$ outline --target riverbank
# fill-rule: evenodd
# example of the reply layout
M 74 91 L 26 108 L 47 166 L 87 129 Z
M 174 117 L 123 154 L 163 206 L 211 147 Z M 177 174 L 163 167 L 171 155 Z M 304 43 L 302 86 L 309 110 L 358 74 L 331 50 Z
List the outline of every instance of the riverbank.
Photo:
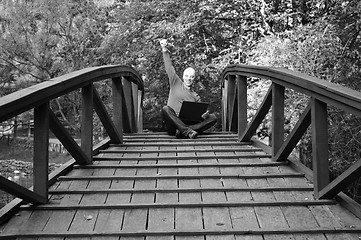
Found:
M 33 163 L 29 162 L 14 160 L 0 160 L 0 175 L 11 180 L 24 187 L 28 188 L 33 185 Z M 0 209 L 15 198 L 15 197 L 3 191 L 0 191 Z M 55 163 L 49 163 L 49 173 L 53 171 L 57 168 L 63 164 Z
M 24 139 L 18 139 L 14 141 L 0 141 L 0 175 L 4 177 L 14 181 L 19 184 L 27 188 L 31 187 L 33 184 L 33 175 L 32 177 L 33 169 L 33 159 L 32 140 Z M 49 154 L 49 173 L 53 171 L 64 163 L 68 161 L 71 157 L 68 153 L 62 153 L 50 151 Z M 0 190 L 0 208 L 12 200 L 14 197 Z
M 33 171 L 33 164 L 32 162 L 28 162 L 15 160 L 0 160 L 0 175 L 1 175 L 8 178 L 8 177 L 12 177 L 15 175 L 22 174 L 20 175 L 24 177 L 27 176 L 31 176 Z M 49 173 L 61 166 L 61 164 L 55 163 L 49 163 Z

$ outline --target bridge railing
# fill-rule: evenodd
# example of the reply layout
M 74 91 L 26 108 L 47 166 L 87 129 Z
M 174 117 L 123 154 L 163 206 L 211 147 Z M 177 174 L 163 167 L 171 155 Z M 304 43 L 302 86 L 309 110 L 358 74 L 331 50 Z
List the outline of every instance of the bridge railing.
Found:
M 328 146 L 328 117 L 327 110 L 328 106 L 336 107 L 352 114 L 361 115 L 361 93 L 341 86 L 297 72 L 285 69 L 255 66 L 239 65 L 230 65 L 224 69 L 221 76 L 222 80 L 223 106 L 223 113 L 222 118 L 223 130 L 238 132 L 239 141 L 250 141 L 255 134 L 258 128 L 272 107 L 271 122 L 271 145 L 273 161 L 286 161 L 306 131 L 311 125 L 312 143 L 312 159 L 314 192 L 316 198 L 331 198 L 335 197 L 351 183 L 357 179 L 361 174 L 361 160 L 356 162 L 338 177 L 331 182 L 330 181 Z M 310 96 L 310 101 L 291 132 L 286 139 L 284 138 L 285 128 L 285 116 L 284 112 L 285 106 L 285 88 Z M 252 120 L 248 124 L 247 119 L 247 81 L 250 77 L 271 80 L 272 83 L 264 99 Z
M 92 156 L 100 149 L 111 143 L 123 143 L 123 132 L 133 132 L 142 131 L 142 105 L 144 88 L 142 79 L 138 72 L 131 67 L 118 65 L 88 68 L 70 73 L 13 93 L 0 98 L 0 123 L 32 109 L 34 113 L 33 169 L 33 189 L 28 189 L 13 182 L 0 175 L 0 189 L 19 198 L 19 200 L 35 204 L 48 202 L 48 187 L 55 182 L 58 176 L 70 170 L 73 164 L 92 164 Z M 50 101 L 71 92 L 81 89 L 81 142 L 80 147 L 58 119 L 50 107 Z M 49 128 L 71 155 L 74 158 L 49 176 L 48 172 L 49 156 L 48 150 L 49 146 Z M 111 79 L 112 85 L 112 117 L 108 112 L 95 86 L 94 82 Z M 93 147 L 93 111 L 94 109 L 109 137 L 97 145 Z

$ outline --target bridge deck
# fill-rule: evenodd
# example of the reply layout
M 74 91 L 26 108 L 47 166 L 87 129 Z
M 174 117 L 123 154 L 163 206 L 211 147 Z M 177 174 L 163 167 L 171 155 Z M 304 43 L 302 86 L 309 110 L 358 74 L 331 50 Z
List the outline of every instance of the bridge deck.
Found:
M 50 188 L 51 198 L 49 204 L 34 207 L 26 205 L 6 224 L 0 227 L 0 239 L 144 239 L 148 240 L 153 239 L 238 239 L 276 239 L 360 239 L 361 221 L 334 201 L 314 199 L 312 185 L 302 174 L 296 172 L 285 163 L 273 163 L 267 154 L 252 145 L 237 143 L 234 134 L 217 134 L 201 136 L 195 140 L 180 140 L 161 134 L 126 135 L 124 145 L 112 146 L 95 157 L 93 165 L 84 167 L 77 166 L 66 176 L 62 177 Z

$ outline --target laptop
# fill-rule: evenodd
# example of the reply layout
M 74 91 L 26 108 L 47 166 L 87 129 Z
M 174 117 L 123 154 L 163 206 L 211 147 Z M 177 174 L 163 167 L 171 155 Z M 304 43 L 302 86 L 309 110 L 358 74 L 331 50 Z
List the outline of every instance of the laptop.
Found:
M 185 123 L 188 124 L 195 124 L 200 122 L 203 121 L 201 115 L 207 111 L 209 104 L 207 103 L 201 102 L 197 102 L 183 101 L 178 117 Z

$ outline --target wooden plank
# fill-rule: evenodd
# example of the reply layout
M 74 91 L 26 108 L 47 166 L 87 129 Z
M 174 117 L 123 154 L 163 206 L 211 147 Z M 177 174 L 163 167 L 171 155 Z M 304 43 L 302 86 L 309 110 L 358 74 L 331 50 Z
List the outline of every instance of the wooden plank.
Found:
M 232 123 L 234 114 L 234 109 L 236 97 L 236 79 L 234 75 L 230 75 L 229 74 L 227 83 L 228 82 L 226 91 L 227 97 L 227 116 L 228 122 L 226 122 L 228 132 L 229 131 L 233 131 L 232 127 Z
M 263 239 L 262 235 L 235 235 L 235 240 L 263 240 Z
M 129 123 L 129 125 L 130 129 L 126 129 L 125 125 L 123 125 L 124 130 L 128 130 L 125 132 L 134 132 L 135 122 L 134 114 L 133 103 L 131 82 L 124 78 L 122 78 L 123 88 L 123 94 L 124 100 L 123 104 L 125 107 L 127 114 L 123 116 L 123 120 L 124 120 L 124 116 L 127 116 L 127 123 Z
M 83 152 L 84 152 L 88 159 L 92 160 L 93 140 L 93 84 L 90 84 L 82 88 L 82 103 L 81 108 L 82 106 L 81 117 L 81 148 Z
M 211 208 L 203 207 L 203 213 L 204 229 L 220 230 L 225 229 L 231 229 L 232 227 L 230 214 L 228 208 L 224 207 Z M 226 202 L 227 200 L 225 192 L 202 192 L 202 197 L 204 204 L 211 201 L 216 202 Z M 201 179 L 201 187 L 211 187 L 209 186 L 218 187 L 223 187 L 222 177 L 218 179 Z M 219 174 L 221 177 L 221 173 L 219 167 L 211 167 L 209 168 L 199 168 L 200 174 Z M 216 155 L 217 154 L 213 153 L 213 159 L 201 159 L 197 161 L 200 163 L 217 163 Z M 210 236 L 206 235 L 206 239 L 229 239 L 234 237 L 230 235 L 214 236 Z M 203 155 L 202 151 L 201 153 L 197 153 L 197 155 Z M 217 215 L 217 218 L 213 217 Z
M 259 227 L 257 218 L 253 207 L 229 207 L 230 218 L 232 225 L 232 229 L 240 230 L 253 229 L 258 229 Z M 226 194 L 227 200 L 230 202 L 249 202 L 253 200 L 250 190 L 243 193 L 237 192 L 227 191 Z M 234 187 L 236 188 L 247 187 L 247 182 L 243 179 L 223 179 L 223 183 L 225 187 Z M 236 173 L 244 174 L 243 168 L 221 168 L 221 174 L 238 174 Z M 235 239 L 240 240 L 263 240 L 262 236 L 235 236 Z M 220 162 L 235 162 L 240 161 L 237 159 L 221 159 Z
M 41 232 L 43 229 L 52 213 L 47 211 L 44 212 L 40 211 L 34 211 L 29 218 L 28 221 L 21 226 L 17 226 L 19 227 L 19 231 L 23 233 L 30 233 Z
M 78 209 L 75 214 L 74 218 L 69 228 L 69 232 L 81 232 L 88 233 L 93 231 L 96 225 L 100 210 L 98 209 Z M 106 194 L 89 194 L 82 197 L 79 205 L 84 206 L 98 204 L 104 204 L 106 198 Z M 103 185 L 98 188 L 105 187 L 109 187 L 109 182 L 98 182 L 97 185 Z M 89 181 L 86 187 L 94 187 L 94 182 Z M 97 171 L 87 173 L 90 174 L 96 174 Z
M 138 131 L 136 132 L 140 133 L 143 132 L 143 91 L 139 90 L 138 91 L 138 108 L 137 106 L 138 112 L 137 127 Z
M 150 208 L 149 211 L 149 221 L 148 219 L 149 226 L 148 230 L 174 231 L 175 227 L 175 208 Z M 174 203 L 178 202 L 178 193 L 156 193 L 156 203 Z M 176 179 L 159 179 L 157 182 L 157 188 L 162 189 L 177 189 L 178 184 Z M 177 175 L 177 168 L 159 168 L 156 175 L 169 174 Z M 145 239 L 150 240 L 173 240 L 173 236 L 149 236 Z M 171 166 L 176 164 L 176 160 L 166 161 L 168 160 L 162 160 L 157 162 L 160 164 L 167 164 Z M 160 153 L 161 156 L 175 155 L 175 153 Z
M 329 206 L 320 206 L 314 207 L 316 206 L 310 206 L 310 209 L 317 221 L 320 227 L 329 227 L 331 226 L 336 228 L 342 226 L 342 224 L 339 219 L 340 218 L 335 217 L 328 207 Z M 328 240 L 329 239 L 335 239 L 333 240 L 340 239 L 354 239 L 349 234 L 343 233 L 339 233 L 335 234 L 325 234 Z
M 123 223 L 124 209 L 104 209 L 99 211 L 98 220 L 97 218 L 97 223 L 94 230 L 100 232 L 104 231 L 105 232 L 113 232 L 120 231 Z M 130 203 L 131 193 L 121 193 L 117 194 L 108 194 L 105 204 L 128 203 Z M 126 180 L 127 181 L 112 181 L 110 184 L 110 189 L 115 188 L 123 189 L 126 188 L 132 188 L 134 184 L 134 181 L 130 181 Z M 135 170 L 131 170 L 126 172 L 128 173 L 126 174 L 135 175 Z M 125 174 L 124 172 L 115 170 L 114 174 L 121 174 L 119 175 Z M 117 237 L 113 239 L 118 239 Z M 103 173 L 98 173 L 101 174 Z
M 269 158 L 272 156 L 268 154 L 246 154 L 238 153 L 240 154 L 235 154 L 231 156 L 227 155 L 220 155 L 222 154 L 217 155 L 217 158 L 233 158 L 237 157 L 248 158 Z M 129 158 L 124 158 L 120 159 L 119 157 L 100 157 L 94 156 L 94 160 L 102 161 L 107 160 L 107 161 L 114 160 L 116 161 L 121 160 L 133 160 L 135 159 L 131 157 Z M 183 159 L 191 159 L 195 157 L 193 156 L 188 156 L 184 155 L 180 157 L 158 157 L 159 160 L 176 159 L 182 160 Z M 198 156 L 198 159 L 209 159 L 209 156 Z M 138 160 L 149 160 L 149 158 L 144 157 L 142 158 L 138 158 Z
M 275 234 L 282 235 L 296 233 L 307 233 L 314 234 L 325 233 L 329 234 L 348 233 L 357 234 L 361 233 L 361 229 L 341 228 L 328 228 L 306 229 L 297 229 L 285 228 L 276 230 L 274 229 L 244 230 L 223 230 L 219 231 L 205 230 L 198 230 L 190 232 L 186 231 L 179 231 L 175 230 L 170 232 L 158 231 L 148 231 L 128 232 L 124 231 L 108 233 L 99 233 L 95 232 L 91 233 L 72 233 L 68 232 L 57 234 L 39 233 L 23 234 L 19 234 L 11 237 L 16 237 L 17 239 L 21 237 L 32 238 L 41 237 L 45 238 L 52 237 L 58 237 L 60 236 L 68 238 L 69 237 L 73 237 L 77 239 L 83 238 L 88 239 L 92 237 L 97 239 L 100 237 L 108 237 L 117 236 L 122 238 L 120 239 L 127 239 L 128 236 L 134 236 L 129 239 L 133 239 L 133 237 L 138 238 L 144 239 L 144 236 L 163 236 L 172 235 L 186 237 L 188 238 L 194 236 L 202 236 L 202 240 L 204 235 L 210 235 L 214 236 L 221 235 L 248 235 L 252 236 L 257 235 L 266 235 Z M 1 240 L 5 239 L 9 239 L 9 235 L 0 236 Z
M 98 204 L 105 203 L 107 198 L 107 194 L 105 193 L 94 193 L 90 194 L 84 194 L 80 204 L 85 205 L 90 204 L 94 204 L 92 203 L 97 202 L 100 203 Z M 87 184 L 87 189 L 109 189 L 110 187 L 111 181 L 105 180 L 107 181 L 89 181 L 88 186 Z M 104 174 L 108 173 L 112 174 L 114 171 L 114 170 L 105 169 L 107 170 L 102 169 L 102 171 L 94 171 L 94 174 Z
M 314 98 L 311 99 L 312 111 L 312 145 L 313 167 L 314 186 L 315 192 L 315 197 L 318 198 L 319 196 L 319 191 L 323 189 L 328 184 L 330 180 L 329 171 L 328 146 L 328 134 L 327 111 L 327 105 L 324 103 Z
M 136 209 L 125 209 L 122 231 L 131 231 L 148 230 L 149 224 L 149 218 L 148 220 L 149 213 L 149 209 L 140 209 L 134 208 Z M 131 199 L 131 204 L 142 203 L 154 203 L 155 193 L 134 193 Z M 134 183 L 134 188 L 155 188 L 156 180 L 136 180 Z M 147 169 L 140 169 L 142 168 L 136 170 L 136 174 L 139 175 L 150 174 L 155 176 L 157 172 L 156 169 L 151 171 L 152 172 L 147 172 Z M 144 164 L 154 164 L 156 161 L 150 161 L 148 162 L 144 162 Z M 145 239 L 140 237 L 135 239 Z M 130 239 L 129 237 L 124 239 Z M 141 154 L 138 155 L 141 156 Z
M 219 163 L 200 163 L 196 166 L 193 164 L 178 164 L 172 167 L 176 168 L 180 168 L 203 167 L 218 167 L 222 169 L 226 168 L 247 167 L 254 167 L 275 166 L 279 166 L 289 164 L 285 162 L 276 163 L 276 162 L 259 163 L 261 162 L 256 163 L 250 162 L 252 163 L 239 163 L 238 159 L 228 158 L 230 159 L 219 159 L 219 161 L 226 160 Z M 159 163 L 156 165 L 138 165 L 134 166 L 125 164 L 121 165 L 117 164 L 107 163 L 104 161 L 97 162 L 92 165 L 82 166 L 77 165 L 73 168 L 80 169 L 93 169 L 108 168 L 112 169 L 125 168 L 167 168 L 171 167 L 166 162 L 175 161 L 174 159 L 172 160 L 159 160 L 159 162 L 164 162 L 166 163 Z M 237 161 L 231 161 L 235 159 Z
M 229 152 L 230 146 L 232 150 L 236 150 L 237 148 L 237 153 L 242 152 L 260 152 L 264 151 L 260 148 L 249 147 L 243 148 L 237 145 L 225 146 L 221 148 L 220 147 L 207 145 L 208 146 L 202 145 L 210 148 L 199 148 L 192 150 L 194 149 L 182 149 L 174 150 L 176 149 L 170 150 L 168 149 L 164 150 L 160 149 L 148 150 L 142 150 L 142 153 L 155 153 L 153 152 L 160 153 L 175 153 L 183 151 L 184 152 L 185 151 L 189 152 L 190 151 L 194 151 L 198 153 L 203 152 L 212 152 L 210 153 L 218 152 L 216 153 L 223 152 Z M 119 147 L 118 149 L 116 146 L 109 149 L 99 151 L 102 153 L 130 153 L 136 151 L 140 151 L 138 150 L 128 150 L 122 149 Z M 172 154 L 171 154 L 170 156 L 176 156 Z M 162 156 L 168 156 L 167 154 Z
M 274 157 L 277 153 L 278 151 L 281 147 L 284 141 L 284 97 L 285 89 L 283 86 L 273 83 L 272 84 L 272 131 L 271 129 L 272 135 L 272 156 Z
M 186 231 L 199 230 L 203 230 L 203 223 L 202 212 L 201 208 L 175 208 L 175 230 L 182 230 Z M 202 199 L 201 193 L 179 193 L 179 203 L 201 203 Z M 179 187 L 200 188 L 200 179 L 185 180 L 179 179 Z M 198 175 L 199 171 L 197 167 L 193 168 L 179 168 L 179 174 L 191 174 Z M 175 240 L 183 240 L 187 239 L 200 240 L 205 238 L 198 236 L 190 236 L 188 237 L 176 236 Z M 196 159 L 190 160 L 185 160 L 181 159 L 183 160 L 178 160 L 178 163 L 182 163 L 195 164 L 198 162 Z M 195 156 L 195 152 L 182 152 L 177 155 L 180 156 Z M 194 147 L 186 146 L 178 146 L 177 149 L 194 149 Z
M 323 205 L 333 205 L 337 202 L 333 200 L 311 200 L 285 201 L 261 201 L 239 202 L 198 202 L 198 203 L 193 200 L 192 202 L 187 199 L 190 203 L 141 203 L 123 204 L 119 203 L 113 204 L 90 204 L 82 205 L 76 204 L 70 205 L 58 205 L 46 204 L 34 207 L 35 206 L 24 206 L 20 208 L 24 210 L 28 209 L 45 210 L 57 210 L 80 209 L 131 209 L 164 208 L 188 208 L 211 207 L 258 207 L 271 206 L 269 207 L 278 206 L 300 206 Z
M 287 228 L 289 227 L 280 207 L 278 206 L 274 206 L 268 205 L 270 206 L 258 207 L 254 207 L 255 212 L 259 223 L 260 228 L 273 228 L 271 229 Z M 263 201 L 275 202 L 276 200 L 274 194 L 270 192 L 252 192 L 253 200 L 256 201 L 262 200 Z M 270 186 L 266 178 L 264 179 L 255 179 L 247 180 L 248 186 Z M 273 234 L 268 235 L 264 235 L 264 239 L 271 240 L 275 239 L 273 240 L 293 239 L 292 234 L 281 235 Z M 253 173 L 256 174 L 263 170 L 259 169 L 248 169 L 249 173 Z
M 308 207 L 304 206 L 282 206 L 281 209 L 290 228 L 298 228 L 302 229 L 313 228 L 317 228 L 318 225 L 313 215 Z M 288 191 L 286 192 L 274 192 L 277 201 L 294 201 L 296 200 L 292 194 L 292 191 Z M 301 239 L 308 239 L 323 240 L 327 240 L 323 234 L 294 234 L 293 236 L 296 240 Z M 283 179 L 268 179 L 270 186 L 284 186 L 288 184 Z
M 27 222 L 30 217 L 32 213 L 32 211 L 21 211 L 19 212 L 7 222 L 3 230 L 0 234 L 0 238 L 3 235 L 8 234 L 10 235 L 19 233 L 19 231 L 23 230 L 18 226 L 23 226 Z
M 267 79 L 271 78 L 273 82 L 311 96 L 316 97 L 327 103 L 352 112 L 356 114 L 360 114 L 360 107 L 361 97 L 359 92 L 336 84 L 312 77 L 306 75 L 301 73 L 290 70 L 261 67 L 251 67 L 233 65 L 231 71 L 227 67 L 222 74 L 223 78 L 229 74 L 237 74 L 252 77 L 258 77 Z
M 227 126 L 228 122 L 228 86 L 228 78 L 224 78 L 223 80 L 222 91 L 222 131 L 224 131 L 224 132 L 228 130 Z
M 48 199 L 48 177 L 49 155 L 49 150 L 48 152 L 49 144 L 49 104 L 48 102 L 39 106 L 34 109 L 34 136 L 33 169 L 33 181 L 34 185 L 33 189 L 34 193 L 38 194 L 43 199 L 41 203 L 46 203 Z
M 76 210 L 66 210 L 62 211 L 53 211 L 46 225 L 43 230 L 44 233 L 58 233 L 63 232 L 68 230 L 76 213 Z M 82 195 L 80 194 L 71 195 L 65 194 L 67 195 L 53 195 L 50 201 L 53 204 L 63 205 L 72 204 L 77 204 L 80 202 Z M 62 188 L 69 189 L 72 184 L 72 182 L 59 182 L 59 184 L 55 187 L 58 188 Z
M 138 105 L 138 85 L 133 82 L 131 83 L 132 91 L 133 104 L 134 114 L 134 121 L 135 123 L 134 128 L 134 132 L 138 132 L 138 117 L 139 112 Z
M 114 78 L 126 75 L 131 76 L 132 80 L 138 82 L 141 89 L 144 89 L 142 79 L 138 72 L 132 67 L 119 65 L 113 65 L 107 66 L 92 67 L 76 71 L 66 74 L 27 88 L 17 91 L 14 93 L 2 97 L 0 103 L 0 123 L 35 107 L 42 103 L 63 95 L 93 82 L 107 78 Z
M 121 78 L 113 78 L 112 81 L 112 94 L 113 114 L 113 121 L 119 135 L 120 139 L 119 139 L 122 144 L 123 141 L 123 114 L 122 110 L 123 102 L 122 104 L 123 98 L 123 88 L 121 80 Z
M 43 230 L 43 232 L 48 233 L 59 233 L 64 232 L 68 230 L 76 212 L 75 210 L 65 210 L 67 211 L 62 211 L 52 212 L 52 215 L 50 216 L 48 221 L 46 225 Z
M 247 105 L 248 107 L 247 100 L 247 77 L 243 76 L 237 75 L 237 79 L 238 105 L 238 136 L 239 140 L 244 133 L 247 127 Z

